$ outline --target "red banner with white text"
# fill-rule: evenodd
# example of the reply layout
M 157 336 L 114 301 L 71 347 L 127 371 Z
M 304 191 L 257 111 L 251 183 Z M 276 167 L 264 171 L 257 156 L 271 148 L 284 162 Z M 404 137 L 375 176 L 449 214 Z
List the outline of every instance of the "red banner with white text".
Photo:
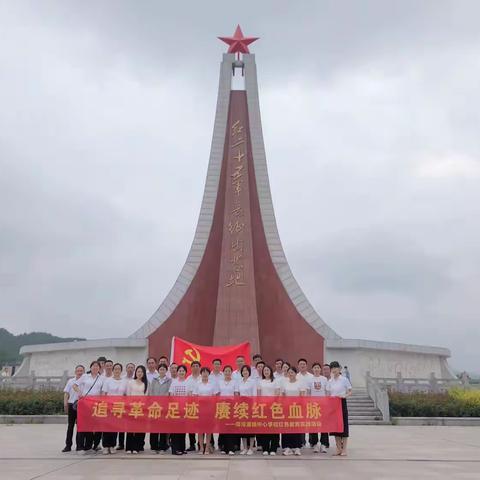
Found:
M 248 397 L 192 396 L 184 397 L 152 396 L 88 396 L 79 400 L 77 415 L 78 431 L 97 432 L 114 432 L 195 433 L 281 433 L 336 432 L 343 431 L 343 423 L 341 399 L 336 397 Z
M 221 358 L 223 366 L 228 365 L 232 366 L 234 371 L 236 368 L 236 358 L 240 355 L 244 356 L 246 364 L 250 364 L 250 345 L 248 341 L 237 345 L 219 346 L 205 346 L 194 344 L 178 337 L 173 337 L 172 342 L 171 361 L 181 365 L 185 365 L 188 369 L 193 361 L 199 361 L 202 366 L 207 366 L 211 368 L 213 359 Z

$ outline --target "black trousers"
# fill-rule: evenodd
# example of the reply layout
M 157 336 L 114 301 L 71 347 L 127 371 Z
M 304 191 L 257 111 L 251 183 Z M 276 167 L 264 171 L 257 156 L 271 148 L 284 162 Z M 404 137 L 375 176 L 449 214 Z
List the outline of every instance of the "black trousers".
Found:
M 282 434 L 282 447 L 284 448 L 288 448 L 293 449 L 300 448 L 302 447 L 303 437 L 301 433 L 295 433 L 291 434 Z
M 118 435 L 118 443 L 119 447 L 124 448 L 125 446 L 125 432 L 119 432 Z
M 141 451 L 144 449 L 145 437 L 145 433 L 127 433 L 126 438 L 126 442 L 125 449 L 127 452 L 130 451 Z
M 117 439 L 117 435 L 119 435 L 115 432 L 104 432 L 102 435 L 102 446 L 105 448 L 114 448 L 116 445 Z
M 270 453 L 271 451 L 276 452 L 279 442 L 279 434 L 258 434 L 256 435 L 258 446 L 262 446 L 262 451 Z
M 169 448 L 168 441 L 168 434 L 162 433 L 161 434 L 157 433 L 150 433 L 150 448 L 155 451 L 165 451 Z
M 77 441 L 77 449 L 79 450 L 83 450 L 87 451 L 92 449 L 94 445 L 94 437 L 95 433 L 93 432 L 81 432 L 78 434 Z
M 94 432 L 93 444 L 93 448 L 96 449 L 98 448 L 102 439 L 102 432 Z
M 320 444 L 328 448 L 329 448 L 330 444 L 329 443 L 329 434 L 325 432 L 320 434 Z M 319 441 L 319 437 L 318 433 L 309 433 L 309 442 L 312 447 L 316 445 Z
M 77 418 L 77 410 L 73 409 L 73 404 L 68 403 L 68 424 L 67 429 L 65 446 L 72 449 L 73 439 L 73 434 Z M 77 430 L 76 437 L 76 449 L 78 450 L 80 449 L 81 435 Z
M 196 434 L 194 433 L 190 433 L 188 434 L 189 438 L 189 443 L 191 448 L 193 446 L 195 449 L 196 447 L 197 442 L 196 438 Z
M 226 453 L 228 453 L 231 451 L 235 452 L 237 450 L 239 443 L 239 436 L 235 434 L 221 434 L 222 436 L 221 445 L 219 441 L 219 446 L 220 450 Z
M 175 433 L 177 434 L 171 434 L 170 436 L 171 440 L 172 454 L 174 454 L 177 452 L 184 452 L 186 449 L 186 438 L 185 434 L 181 434 Z

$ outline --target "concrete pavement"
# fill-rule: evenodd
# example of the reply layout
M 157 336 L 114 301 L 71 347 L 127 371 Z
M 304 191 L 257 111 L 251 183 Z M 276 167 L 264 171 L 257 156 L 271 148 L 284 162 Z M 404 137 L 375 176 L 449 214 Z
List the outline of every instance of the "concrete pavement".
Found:
M 331 456 L 332 450 L 327 454 L 313 454 L 312 449 L 304 449 L 303 457 L 271 457 L 265 458 L 258 454 L 251 457 L 200 456 L 193 454 L 178 458 L 171 455 L 153 455 L 148 452 L 135 456 L 120 455 L 106 456 L 100 455 L 82 456 L 75 453 L 62 454 L 65 425 L 0 425 L 0 479 L 5 480 L 31 480 L 35 479 L 56 480 L 125 480 L 130 479 L 147 480 L 225 480 L 247 480 L 293 479 L 298 480 L 323 478 L 336 480 L 409 479 L 480 479 L 480 428 L 474 427 L 352 426 L 349 455 L 345 458 Z

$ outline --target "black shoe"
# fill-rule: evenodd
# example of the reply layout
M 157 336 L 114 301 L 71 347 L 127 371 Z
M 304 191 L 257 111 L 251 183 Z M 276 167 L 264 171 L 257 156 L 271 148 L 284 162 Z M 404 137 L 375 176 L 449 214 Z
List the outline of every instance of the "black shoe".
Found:
M 116 450 L 121 451 L 119 450 L 124 450 L 124 446 L 119 445 L 119 446 L 116 447 Z
M 196 450 L 195 446 L 191 446 L 187 449 L 187 453 L 189 450 L 189 452 L 196 451 Z
M 71 447 L 64 447 L 64 450 L 63 448 L 62 453 L 71 452 Z

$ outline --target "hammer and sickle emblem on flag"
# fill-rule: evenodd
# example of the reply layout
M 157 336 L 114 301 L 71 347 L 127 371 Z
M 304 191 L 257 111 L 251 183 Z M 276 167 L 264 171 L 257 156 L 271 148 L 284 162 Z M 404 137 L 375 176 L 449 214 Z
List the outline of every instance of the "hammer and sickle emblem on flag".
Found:
M 185 355 L 182 361 L 183 364 L 190 365 L 194 361 L 200 361 L 200 354 L 198 350 L 194 348 L 189 348 L 184 351 L 184 355 Z

